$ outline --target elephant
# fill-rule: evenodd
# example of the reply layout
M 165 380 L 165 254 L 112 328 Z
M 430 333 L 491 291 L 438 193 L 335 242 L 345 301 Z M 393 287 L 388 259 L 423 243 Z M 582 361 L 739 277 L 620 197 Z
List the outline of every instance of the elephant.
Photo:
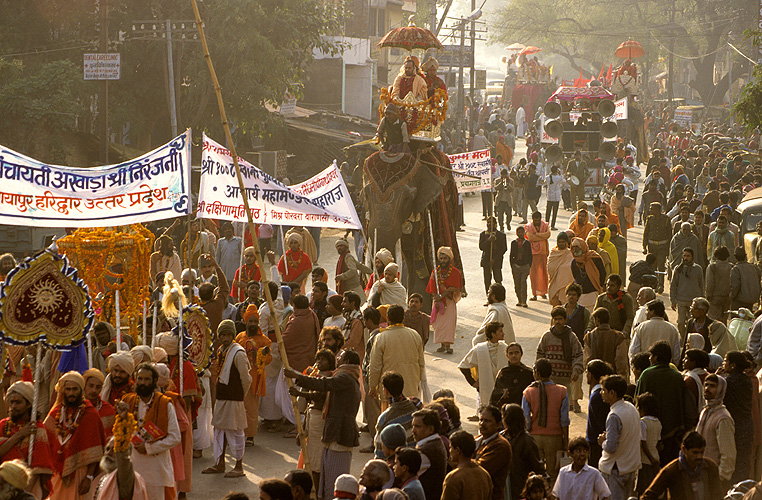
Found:
M 462 270 L 462 265 L 455 235 L 455 224 L 453 216 L 457 207 L 457 192 L 452 174 L 436 166 L 440 165 L 449 168 L 449 158 L 435 147 L 418 147 L 413 154 L 402 153 L 391 155 L 383 151 L 376 152 L 367 158 L 363 166 L 363 181 L 362 196 L 368 215 L 368 238 L 378 237 L 374 248 L 387 248 L 394 253 L 399 240 L 407 270 L 407 280 L 404 284 L 409 294 L 417 292 L 424 296 L 424 309 L 430 312 L 431 298 L 426 289 L 434 264 L 434 250 L 440 246 L 451 246 L 455 255 L 455 266 Z M 431 234 L 429 230 L 429 216 L 433 226 L 434 249 L 431 245 Z

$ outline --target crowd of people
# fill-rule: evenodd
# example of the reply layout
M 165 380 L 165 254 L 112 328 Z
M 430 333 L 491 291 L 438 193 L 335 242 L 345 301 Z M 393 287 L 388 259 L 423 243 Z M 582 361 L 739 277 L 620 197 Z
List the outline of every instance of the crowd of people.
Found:
M 637 182 L 624 182 L 626 169 L 638 168 L 624 147 L 612 171 L 614 192 L 587 203 L 583 187 L 565 182 L 569 175 L 585 180 L 589 161 L 577 153 L 564 165 L 550 165 L 537 150 L 514 164 L 512 128 L 495 116 L 496 141 L 478 131 L 476 148 L 496 149 L 494 198 L 488 194 L 479 242 L 487 303 L 483 320 L 457 368 L 477 395 L 476 436 L 462 428 L 460 395 L 447 388 L 430 393 L 424 348 L 431 341 L 438 355 L 452 356 L 464 282 L 451 248 L 439 247 L 425 294 L 409 293 L 400 279 L 406 269 L 387 248 L 378 249 L 368 267 L 354 255 L 347 239 L 336 239 L 336 272 L 319 267 L 320 236 L 302 227 L 290 228 L 280 239 L 270 225 L 237 236 L 233 224 L 202 219 L 151 228 L 158 238 L 150 262 L 154 300 L 160 307 L 138 339 L 124 334 L 118 346 L 115 328 L 105 321 L 93 325 L 92 367 L 82 373 L 64 368 L 59 352 L 41 346 L 4 346 L 6 372 L 2 381 L 6 404 L 0 411 L 0 499 L 184 499 L 193 489 L 193 461 L 211 447 L 213 462 L 202 474 L 224 478 L 244 477 L 244 454 L 260 430 L 300 439 L 300 468 L 259 483 L 259 497 L 279 500 L 332 499 L 454 500 L 660 498 L 715 499 L 740 481 L 762 477 L 761 393 L 762 316 L 753 322 L 747 345 L 740 345 L 728 329 L 729 310 L 756 310 L 761 302 L 762 250 L 747 256 L 735 210 L 745 193 L 762 185 L 762 163 L 726 158 L 718 141 L 698 139 L 684 148 L 656 149 L 646 168 L 645 188 L 639 197 Z M 201 373 L 181 355 L 177 333 L 178 303 L 199 305 L 208 317 L 213 362 Z M 503 271 L 507 253 L 517 308 L 544 301 L 553 307 L 529 366 L 522 361 L 526 345 L 517 342 Z M 356 452 L 371 456 L 358 479 L 349 470 Z M 252 238 L 259 240 L 271 280 L 263 281 Z M 571 413 L 586 414 L 585 435 L 571 433 Z M 629 245 L 642 246 L 644 259 L 627 264 Z M 17 264 L 10 254 L 0 256 L 0 276 Z M 557 216 L 560 202 L 574 210 L 567 224 Z M 638 223 L 643 225 L 642 242 L 627 235 Z M 545 218 L 536 206 L 544 191 L 547 200 Z M 368 432 L 371 444 L 360 449 L 360 432 Z M 509 240 L 512 217 L 522 218 Z M 246 493 L 230 493 L 227 500 L 247 499 Z

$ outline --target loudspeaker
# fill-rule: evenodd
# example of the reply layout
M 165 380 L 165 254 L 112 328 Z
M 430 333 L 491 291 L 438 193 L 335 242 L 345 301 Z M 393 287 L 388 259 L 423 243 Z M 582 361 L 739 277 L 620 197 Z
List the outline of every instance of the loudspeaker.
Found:
M 558 118 L 561 114 L 561 106 L 558 102 L 554 101 L 550 101 L 545 104 L 543 110 L 543 111 L 547 118 L 553 119 Z

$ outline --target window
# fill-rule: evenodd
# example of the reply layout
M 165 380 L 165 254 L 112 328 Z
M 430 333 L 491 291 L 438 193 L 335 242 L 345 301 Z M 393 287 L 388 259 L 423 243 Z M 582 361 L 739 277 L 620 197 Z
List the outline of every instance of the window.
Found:
M 370 7 L 370 19 L 369 28 L 370 32 L 369 35 L 374 36 L 383 37 L 386 33 L 386 28 L 385 9 L 381 9 L 373 7 Z

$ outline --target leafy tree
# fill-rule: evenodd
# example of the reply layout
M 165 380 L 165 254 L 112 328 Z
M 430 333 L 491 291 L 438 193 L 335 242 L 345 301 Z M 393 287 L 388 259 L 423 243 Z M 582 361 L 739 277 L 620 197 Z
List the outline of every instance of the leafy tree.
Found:
M 752 77 L 752 81 L 745 85 L 738 100 L 734 104 L 733 111 L 748 133 L 757 128 L 762 128 L 762 68 L 758 64 L 753 70 Z M 762 31 L 747 30 L 744 33 L 747 39 L 751 39 L 754 46 L 758 46 L 762 41 Z

